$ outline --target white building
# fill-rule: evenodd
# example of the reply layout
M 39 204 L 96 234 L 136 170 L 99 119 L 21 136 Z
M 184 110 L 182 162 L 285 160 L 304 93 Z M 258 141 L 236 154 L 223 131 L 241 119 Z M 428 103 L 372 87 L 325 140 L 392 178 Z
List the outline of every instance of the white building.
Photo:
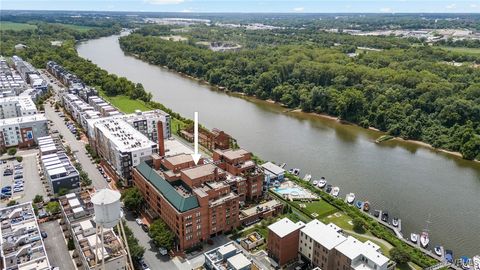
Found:
M 48 125 L 47 120 L 44 114 L 35 114 L 26 116 L 3 119 L 0 119 L 0 148 L 4 149 L 8 147 L 14 146 L 25 147 L 30 147 L 38 143 L 37 138 L 42 137 L 48 135 Z
M 171 137 L 170 118 L 169 114 L 161 110 L 157 110 L 147 111 L 143 112 L 138 109 L 135 113 L 131 114 L 124 115 L 122 118 L 133 127 L 138 130 L 146 136 L 151 140 L 158 143 L 158 123 L 162 121 L 163 133 L 163 138 L 167 139 Z
M 31 202 L 29 202 L 0 209 L 0 217 L 2 221 L 0 230 L 1 240 L 1 249 L 0 253 L 2 260 L 2 267 L 6 270 L 49 270 L 51 268 L 36 217 Z
M 0 119 L 10 118 L 15 117 L 19 117 L 31 115 L 34 115 L 38 113 L 37 109 L 33 101 L 30 97 L 26 96 L 14 96 L 10 97 L 6 97 L 0 98 Z
M 114 118 L 108 118 L 97 121 L 94 125 L 94 137 L 89 139 L 95 141 L 94 145 L 98 154 L 106 161 L 119 177 L 129 180 L 131 178 L 131 174 L 130 174 L 132 167 L 139 165 L 143 161 L 149 159 L 150 155 L 158 152 L 157 144 L 148 139 L 147 137 L 123 120 Z
M 349 236 L 346 240 L 334 248 L 351 262 L 350 266 L 352 270 L 353 269 L 365 269 L 384 270 L 388 269 L 389 259 L 380 253 L 380 247 L 372 242 L 370 241 L 362 242 L 357 239 L 353 237 Z

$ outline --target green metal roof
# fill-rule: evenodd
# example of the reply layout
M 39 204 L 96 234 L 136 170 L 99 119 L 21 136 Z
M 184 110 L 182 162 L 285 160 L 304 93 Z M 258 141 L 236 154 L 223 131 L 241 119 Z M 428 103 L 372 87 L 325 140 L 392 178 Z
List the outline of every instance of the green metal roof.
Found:
M 164 197 L 175 207 L 178 211 L 183 212 L 199 207 L 198 201 L 196 196 L 183 197 L 179 194 L 169 182 L 164 179 L 151 167 L 145 162 L 141 162 L 136 168 L 143 176 L 146 179 L 152 184 L 154 185 L 157 190 L 161 192 Z

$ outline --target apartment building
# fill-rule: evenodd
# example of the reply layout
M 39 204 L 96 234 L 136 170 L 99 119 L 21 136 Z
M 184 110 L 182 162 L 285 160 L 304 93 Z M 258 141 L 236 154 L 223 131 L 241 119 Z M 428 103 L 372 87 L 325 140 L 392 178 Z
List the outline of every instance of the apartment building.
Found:
M 83 83 L 75 74 L 71 73 L 60 65 L 53 61 L 48 61 L 46 67 L 47 71 L 49 72 L 65 85 L 74 89 L 83 89 L 84 85 Z
M 1 249 L 0 254 L 2 259 L 1 264 L 1 269 L 10 270 L 50 270 L 51 266 L 49 262 L 37 220 L 31 202 L 28 202 L 0 209 L 0 217 L 2 221 L 0 229 L 1 241 Z
M 212 164 L 203 164 L 195 166 L 190 155 L 180 154 L 176 156 L 162 158 L 158 155 L 153 155 L 152 160 L 143 162 L 133 170 L 133 181 L 142 193 L 147 203 L 146 212 L 151 219 L 161 217 L 177 236 L 177 249 L 182 250 L 195 246 L 217 235 L 230 231 L 239 225 L 239 195 L 234 192 L 227 181 L 226 172 Z
M 289 218 L 284 218 L 268 226 L 267 249 L 269 257 L 276 261 L 280 267 L 290 262 L 294 261 L 298 259 L 298 246 L 300 234 L 300 229 L 306 225 L 302 222 L 293 223 Z
M 123 120 L 114 118 L 105 118 L 95 122 L 94 127 L 94 137 L 89 137 L 90 142 L 94 141 L 93 144 L 97 153 L 102 159 L 102 161 L 112 169 L 118 177 L 128 180 L 132 179 L 131 172 L 132 168 L 138 165 L 142 162 L 150 158 L 150 156 L 158 151 L 157 144 L 149 140 L 147 137 Z
M 324 224 L 318 220 L 313 220 L 308 223 L 296 227 L 292 226 L 292 222 L 285 218 L 269 226 L 269 236 L 267 249 L 274 259 L 278 262 L 280 266 L 284 266 L 288 260 L 284 259 L 283 262 L 281 256 L 282 252 L 289 254 L 288 258 L 292 260 L 299 258 L 309 263 L 312 268 L 316 267 L 326 270 L 352 270 L 356 269 L 379 270 L 393 269 L 396 265 L 382 254 L 379 246 L 370 241 L 363 242 L 351 236 L 347 236 L 343 234 L 341 228 L 332 223 L 328 224 Z M 297 239 L 291 238 L 289 239 L 283 238 L 279 240 L 278 234 L 287 228 L 290 228 L 289 232 L 299 234 Z M 269 239 L 272 234 L 273 239 Z
M 259 199 L 263 194 L 263 187 L 264 175 L 262 169 L 258 166 L 255 163 L 252 159 L 252 154 L 244 149 L 238 149 L 234 150 L 230 149 L 216 149 L 213 153 L 213 159 L 220 168 L 235 176 L 240 176 L 244 178 L 246 186 L 245 198 L 243 198 L 251 201 Z
M 233 139 L 225 132 L 215 128 L 210 131 L 206 129 L 200 127 L 199 130 L 199 136 L 198 134 L 199 143 L 205 147 L 210 150 L 221 149 L 226 149 L 230 148 L 231 143 Z M 181 131 L 179 135 L 185 139 L 190 142 L 194 142 L 194 129 L 193 124 Z
M 212 270 L 227 270 L 225 269 L 234 270 L 248 270 L 252 269 L 252 262 L 237 248 L 233 242 L 229 242 L 214 249 L 208 251 L 204 253 L 205 261 L 205 265 L 207 269 Z
M 40 137 L 38 142 L 40 150 L 40 161 L 44 177 L 46 178 L 53 192 L 58 193 L 62 188 L 73 192 L 80 190 L 80 178 L 79 174 L 62 148 L 53 140 L 51 136 Z
M 122 116 L 122 120 L 123 119 L 132 126 L 146 136 L 152 141 L 158 143 L 158 134 L 159 130 L 158 123 L 161 122 L 162 124 L 163 138 L 167 139 L 171 137 L 170 116 L 169 114 L 161 110 L 157 110 L 147 111 L 143 112 L 139 110 L 136 110 L 135 113 L 129 114 Z
M 10 118 L 4 119 L 0 119 L 0 149 L 4 150 L 9 147 L 16 146 L 21 148 L 30 147 L 38 143 L 38 138 L 48 135 L 48 123 L 46 118 L 44 114 L 36 114 L 19 117 Z
M 9 66 L 7 62 L 4 58 L 0 58 L 0 97 L 16 96 L 23 92 L 27 88 L 27 84 L 21 77 L 18 72 Z
M 37 109 L 33 101 L 30 97 L 26 96 L 14 96 L 8 97 L 0 98 L 0 119 L 2 119 L 25 116 L 34 115 L 38 113 Z
M 122 270 L 127 269 L 127 254 L 124 248 L 122 240 L 116 235 L 112 229 L 104 229 L 104 247 L 101 246 L 100 234 L 96 234 L 93 205 L 91 201 L 91 194 L 88 190 L 80 193 L 70 193 L 58 198 L 62 209 L 63 219 L 67 225 L 70 234 L 74 241 L 76 249 L 79 255 L 76 259 L 77 263 L 81 263 L 81 269 L 89 270 L 93 270 L 98 268 L 102 259 L 105 259 L 105 270 Z M 98 257 L 96 251 L 98 245 Z

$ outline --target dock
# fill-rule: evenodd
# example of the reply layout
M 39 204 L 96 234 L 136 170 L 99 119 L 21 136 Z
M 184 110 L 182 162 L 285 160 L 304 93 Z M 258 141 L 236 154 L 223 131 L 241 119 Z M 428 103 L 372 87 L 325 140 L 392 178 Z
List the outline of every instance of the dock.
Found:
M 376 217 L 369 213 L 369 214 L 381 224 L 393 231 L 397 237 L 398 238 L 404 240 L 403 235 L 401 231 L 402 229 L 401 224 L 401 219 L 398 219 L 398 223 L 399 223 L 398 227 L 396 227 L 387 222 L 386 222 L 381 219 L 383 212 L 382 210 L 379 210 L 379 217 Z

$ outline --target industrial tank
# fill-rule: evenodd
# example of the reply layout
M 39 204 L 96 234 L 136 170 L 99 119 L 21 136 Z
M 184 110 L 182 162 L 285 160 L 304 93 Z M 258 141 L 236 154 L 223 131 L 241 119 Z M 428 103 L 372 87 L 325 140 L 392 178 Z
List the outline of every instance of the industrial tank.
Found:
M 121 196 L 119 192 L 109 189 L 101 189 L 92 196 L 91 201 L 94 206 L 95 218 L 95 222 L 99 225 L 105 228 L 112 228 L 117 225 L 121 217 L 121 209 L 120 200 Z

